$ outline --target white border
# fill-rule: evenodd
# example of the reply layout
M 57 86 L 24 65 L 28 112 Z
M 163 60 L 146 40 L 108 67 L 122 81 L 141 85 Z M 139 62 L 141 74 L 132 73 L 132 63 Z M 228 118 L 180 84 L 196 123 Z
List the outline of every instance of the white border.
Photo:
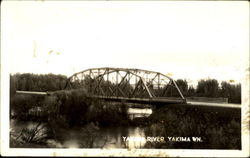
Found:
M 247 52 L 246 57 L 244 63 L 245 70 L 242 82 L 242 145 L 242 150 L 204 150 L 184 149 L 186 150 L 178 149 L 29 149 L 31 148 L 21 149 L 9 148 L 9 85 L 9 72 L 8 55 L 7 53 L 3 54 L 2 52 L 6 52 L 5 49 L 5 43 L 1 42 L 1 116 L 1 139 L 0 143 L 1 147 L 1 155 L 4 156 L 151 156 L 157 157 L 178 156 L 207 157 L 246 157 L 250 156 L 249 151 L 249 123 L 250 114 L 249 106 L 250 104 L 249 99 L 250 91 L 249 84 L 250 79 L 249 77 L 250 73 L 249 58 L 250 60 L 249 52 Z M 3 37 L 4 32 L 1 32 L 1 37 Z

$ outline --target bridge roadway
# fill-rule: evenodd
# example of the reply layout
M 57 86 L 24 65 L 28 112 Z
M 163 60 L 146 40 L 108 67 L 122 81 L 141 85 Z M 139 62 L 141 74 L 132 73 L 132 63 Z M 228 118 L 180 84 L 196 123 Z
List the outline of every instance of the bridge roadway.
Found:
M 121 97 L 117 97 L 95 96 L 91 96 L 91 98 L 100 99 L 107 101 L 125 102 L 133 103 L 148 104 L 160 105 L 169 104 L 177 104 L 186 103 L 186 100 L 184 99 L 166 98 L 133 98 Z M 52 92 L 44 92 L 26 91 L 16 91 L 17 94 L 22 94 L 39 95 L 50 95 L 54 93 Z
M 94 96 L 91 98 L 102 99 L 106 101 L 126 102 L 133 103 L 149 104 L 158 105 L 177 104 L 179 105 L 180 104 L 190 106 L 199 106 L 214 107 L 229 108 L 233 108 L 240 109 L 241 107 L 241 105 L 235 104 L 219 103 L 203 102 L 195 102 L 187 101 L 180 99 L 179 100 L 172 98 L 134 98 L 116 97 L 95 96 Z M 25 91 L 16 91 L 17 94 L 21 94 L 40 95 L 50 95 L 54 92 L 43 92 Z
M 161 105 L 176 104 L 181 105 L 179 104 L 190 106 L 202 106 L 213 107 L 230 108 L 234 108 L 239 109 L 241 108 L 240 104 L 232 104 L 224 103 L 206 102 L 186 101 L 184 100 L 172 98 L 133 98 L 115 97 L 95 96 L 94 96 L 91 98 L 102 99 L 106 101 L 126 102 L 131 103 L 149 104 L 154 105 Z
M 185 100 L 172 98 L 135 98 L 119 97 L 114 97 L 98 96 L 92 96 L 91 98 L 101 99 L 107 101 L 125 102 L 132 103 L 149 104 L 157 105 L 172 104 L 182 104 L 184 103 L 185 105 L 186 101 Z

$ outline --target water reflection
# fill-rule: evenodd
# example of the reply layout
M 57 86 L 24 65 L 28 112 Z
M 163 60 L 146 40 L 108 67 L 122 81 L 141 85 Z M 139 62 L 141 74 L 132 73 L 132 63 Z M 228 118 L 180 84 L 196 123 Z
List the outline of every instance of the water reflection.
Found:
M 116 128 L 109 128 L 101 129 L 99 134 L 103 136 L 102 139 L 98 139 L 96 142 L 96 146 L 94 147 L 100 147 L 103 143 L 103 139 L 105 139 L 106 140 L 104 145 L 101 147 L 106 148 L 140 148 L 144 146 L 146 142 L 145 141 L 145 137 L 144 130 L 143 128 L 135 127 L 128 127 L 130 128 L 123 127 L 120 127 Z M 135 138 L 143 138 L 140 140 Z
M 95 135 L 93 133 L 93 132 L 85 137 L 83 137 L 81 132 L 72 130 L 70 133 L 71 137 L 67 137 L 70 139 L 63 143 L 63 146 L 68 147 L 77 147 L 81 146 L 87 148 L 141 148 L 145 145 L 146 141 L 146 138 L 144 128 L 140 127 L 106 127 L 108 128 L 103 128 L 99 129 Z M 128 113 L 130 117 L 130 119 L 133 119 L 139 117 L 148 117 L 151 113 L 152 115 L 152 109 L 148 108 L 128 108 Z M 70 131 L 66 132 L 68 136 Z M 90 141 L 90 145 L 88 142 L 86 146 L 87 141 Z M 92 138 L 91 140 L 91 134 L 92 136 L 93 134 Z M 85 144 L 84 146 L 81 145 Z
M 71 140 L 66 140 L 63 144 L 64 147 L 71 148 L 79 148 L 80 146 L 78 142 L 78 140 L 74 139 L 69 139 Z
M 146 143 L 146 137 L 144 131 L 144 129 L 137 127 L 128 131 L 128 135 L 124 140 L 124 136 L 123 139 L 124 142 L 125 140 L 126 148 L 142 148 Z
M 56 146 L 56 147 L 73 148 L 104 148 L 108 149 L 117 148 L 141 148 L 145 145 L 146 141 L 145 142 L 146 138 L 144 131 L 144 129 L 139 127 L 114 127 L 110 128 L 102 128 L 96 133 L 98 134 L 94 136 L 92 135 L 88 135 L 87 137 L 83 137 L 83 133 L 82 133 L 78 130 L 72 129 L 63 131 L 63 135 L 62 136 L 64 141 Z
M 50 139 L 46 140 L 49 147 L 64 148 L 131 148 L 143 148 L 146 142 L 146 138 L 144 128 L 140 127 L 117 127 L 97 128 L 92 122 L 88 125 L 79 129 L 62 129 L 58 134 L 62 139 L 60 142 L 56 140 Z M 32 128 L 38 123 L 30 121 L 22 122 L 11 120 L 11 124 L 10 124 L 12 132 L 18 133 L 24 128 Z M 129 108 L 128 113 L 131 119 L 139 117 L 148 117 L 152 112 L 151 108 L 146 108 L 142 109 L 138 108 Z M 46 126 L 45 130 L 41 130 L 40 132 L 45 132 L 49 129 Z
M 147 117 L 151 115 L 152 113 L 152 109 L 150 108 L 142 108 L 144 109 L 140 108 L 129 108 L 127 112 L 128 112 L 130 119 L 133 120 L 134 118 L 143 117 Z

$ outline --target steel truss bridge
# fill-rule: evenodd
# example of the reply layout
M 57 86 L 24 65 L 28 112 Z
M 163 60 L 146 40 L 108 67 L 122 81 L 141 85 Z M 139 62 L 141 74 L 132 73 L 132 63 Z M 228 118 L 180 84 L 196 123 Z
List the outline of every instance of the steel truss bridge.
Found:
M 228 109 L 232 108 L 241 109 L 241 106 L 236 105 L 232 104 L 210 103 L 206 102 L 187 102 L 180 89 L 174 80 L 170 77 L 161 73 L 157 72 L 139 69 L 119 68 L 115 68 L 106 67 L 102 68 L 95 68 L 89 69 L 76 73 L 69 77 L 67 82 L 63 91 L 71 90 L 76 89 L 82 89 L 88 93 L 90 97 L 110 101 L 126 102 L 147 104 L 156 105 L 174 104 L 176 103 L 185 105 L 190 106 L 199 106 L 213 108 L 219 108 Z M 17 94 L 40 95 L 50 95 L 55 92 L 46 92 L 24 91 L 16 91 Z
M 76 73 L 69 77 L 64 89 L 66 90 L 77 89 L 84 89 L 87 93 L 91 94 L 92 97 L 109 101 L 130 102 L 135 103 L 156 104 L 179 103 L 186 103 L 186 100 L 176 82 L 170 77 L 161 73 L 157 72 L 139 69 L 121 68 L 117 68 L 106 67 L 102 68 L 93 68 L 89 69 Z

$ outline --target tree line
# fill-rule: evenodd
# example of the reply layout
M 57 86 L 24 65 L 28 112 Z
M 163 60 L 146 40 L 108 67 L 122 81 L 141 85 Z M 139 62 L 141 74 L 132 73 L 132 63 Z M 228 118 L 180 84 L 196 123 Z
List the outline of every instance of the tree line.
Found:
M 228 98 L 228 102 L 233 103 L 241 103 L 241 84 L 232 84 L 229 82 L 223 81 L 220 83 L 215 79 L 202 79 L 198 81 L 198 83 L 197 87 L 193 87 L 192 85 L 188 85 L 188 81 L 181 79 L 177 79 L 176 82 L 178 86 L 182 92 L 184 96 L 189 97 L 219 97 Z M 64 89 L 65 86 L 67 81 L 67 77 L 63 75 L 47 74 L 39 74 L 25 73 L 21 74 L 17 73 L 18 74 L 10 75 L 10 89 L 11 95 L 14 94 L 16 90 L 33 91 L 53 91 L 60 90 Z M 165 93 L 169 93 L 171 92 L 167 92 Z
M 219 85 L 219 82 L 215 79 L 202 79 L 198 81 L 198 84 L 196 88 L 192 87 L 194 86 L 189 86 L 187 81 L 186 80 L 178 79 L 176 82 L 178 86 L 181 90 L 184 95 L 184 96 L 191 97 L 217 97 L 228 98 L 228 102 L 231 103 L 241 103 L 241 85 L 240 83 L 236 84 L 231 84 L 230 82 L 224 81 L 222 81 Z
M 18 74 L 10 75 L 10 87 L 11 93 L 12 93 L 17 90 L 30 91 L 42 91 L 40 92 L 47 91 L 54 91 L 63 89 L 67 81 L 67 76 L 62 75 L 48 74 L 39 74 L 25 73 L 21 74 L 17 73 Z

